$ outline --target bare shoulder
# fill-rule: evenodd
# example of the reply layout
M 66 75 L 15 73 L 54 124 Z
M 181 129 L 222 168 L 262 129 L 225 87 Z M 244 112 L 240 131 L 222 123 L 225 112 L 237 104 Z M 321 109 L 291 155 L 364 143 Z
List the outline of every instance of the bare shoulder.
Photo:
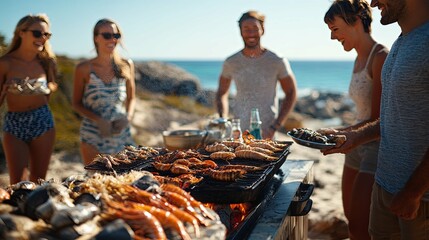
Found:
M 91 62 L 92 59 L 88 59 L 90 60 L 85 60 L 78 63 L 76 67 L 76 71 L 79 72 L 83 73 L 87 73 L 89 74 Z
M 375 56 L 373 57 L 378 58 L 380 58 L 385 59 L 389 53 L 389 49 L 383 45 L 381 45 L 376 49 Z

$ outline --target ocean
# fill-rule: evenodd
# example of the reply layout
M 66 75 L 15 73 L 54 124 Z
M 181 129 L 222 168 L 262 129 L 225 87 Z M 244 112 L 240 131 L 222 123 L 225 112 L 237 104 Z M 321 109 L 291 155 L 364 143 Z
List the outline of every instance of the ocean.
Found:
M 348 87 L 351 76 L 353 65 L 353 61 L 295 61 L 290 60 L 291 67 L 296 77 L 299 95 L 304 95 L 311 90 L 317 90 L 324 91 L 345 93 L 348 91 Z M 212 90 L 216 90 L 218 86 L 218 79 L 222 69 L 223 61 L 187 61 L 183 60 L 179 61 L 165 60 L 164 62 L 175 65 L 185 70 L 199 78 L 202 88 Z M 279 85 L 279 96 L 284 96 Z M 235 93 L 235 86 L 232 86 L 231 93 Z

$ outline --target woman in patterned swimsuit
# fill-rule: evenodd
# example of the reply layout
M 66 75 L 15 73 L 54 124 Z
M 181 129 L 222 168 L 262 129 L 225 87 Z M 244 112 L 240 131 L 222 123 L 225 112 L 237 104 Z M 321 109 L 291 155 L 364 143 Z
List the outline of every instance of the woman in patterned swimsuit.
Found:
M 367 123 L 379 118 L 380 110 L 381 88 L 381 70 L 388 52 L 386 48 L 374 40 L 371 36 L 371 26 L 372 18 L 369 4 L 364 0 L 335 0 L 325 15 L 324 21 L 331 31 L 331 39 L 340 41 L 345 51 L 356 50 L 357 55 L 349 88 L 349 95 L 354 102 L 356 107 L 356 114 L 357 118 L 354 125 L 344 128 L 325 130 L 325 133 L 342 131 L 356 129 Z M 342 183 L 343 206 L 345 215 L 349 222 L 349 231 L 350 239 L 370 239 L 368 231 L 371 194 L 378 155 L 379 141 L 375 141 L 364 145 L 345 155 L 345 162 L 343 170 Z
M 56 89 L 55 76 L 56 69 L 55 56 L 50 48 L 49 39 L 51 35 L 49 27 L 50 23 L 46 15 L 27 15 L 20 20 L 15 29 L 12 41 L 5 55 L 0 58 L 0 84 L 1 88 L 0 99 L 0 106 L 6 99 L 8 112 L 6 113 L 3 125 L 3 146 L 9 171 L 10 185 L 23 180 L 29 180 L 35 182 L 39 179 L 45 179 L 54 145 L 55 137 L 54 119 L 48 106 L 49 94 Z
M 125 145 L 134 145 L 131 135 L 129 122 L 131 121 L 135 107 L 135 89 L 134 66 L 132 61 L 121 58 L 116 51 L 116 45 L 121 41 L 121 32 L 117 24 L 111 20 L 107 19 L 101 19 L 96 23 L 93 33 L 93 38 L 97 54 L 95 58 L 79 63 L 75 70 L 73 100 L 73 107 L 83 118 L 80 130 L 81 150 L 82 157 L 85 165 L 89 164 L 97 154 L 111 154 L 116 153 L 123 149 Z

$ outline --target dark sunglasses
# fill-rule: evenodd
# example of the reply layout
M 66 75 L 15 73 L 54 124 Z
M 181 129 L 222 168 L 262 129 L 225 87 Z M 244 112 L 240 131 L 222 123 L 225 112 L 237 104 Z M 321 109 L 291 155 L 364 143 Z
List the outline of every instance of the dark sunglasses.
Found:
M 122 38 L 121 37 L 121 34 L 119 33 L 113 33 L 115 34 L 111 33 L 103 32 L 104 33 L 100 33 L 98 34 L 102 35 L 105 40 L 109 40 L 113 38 L 118 39 Z
M 52 33 L 39 31 L 40 30 L 23 30 L 26 31 L 31 31 L 34 38 L 41 38 L 43 36 L 48 39 L 52 36 Z

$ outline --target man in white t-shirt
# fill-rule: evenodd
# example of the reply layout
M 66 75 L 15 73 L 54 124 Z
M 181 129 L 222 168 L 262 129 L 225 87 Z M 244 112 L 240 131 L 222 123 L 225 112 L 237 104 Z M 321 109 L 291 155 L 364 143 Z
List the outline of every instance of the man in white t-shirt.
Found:
M 244 43 L 244 48 L 226 59 L 223 66 L 219 81 L 219 85 L 216 97 L 218 112 L 221 117 L 228 117 L 229 111 L 229 89 L 232 81 L 235 82 L 237 92 L 234 103 L 231 107 L 233 118 L 240 118 L 241 122 L 241 128 L 244 130 L 249 129 L 250 123 L 250 114 L 252 108 L 258 108 L 262 124 L 262 138 L 272 138 L 279 127 L 293 108 L 296 101 L 296 81 L 287 59 L 278 56 L 269 50 L 261 46 L 260 39 L 264 33 L 264 24 L 265 16 L 256 11 L 248 11 L 242 15 L 239 21 L 240 32 Z M 278 81 L 285 94 L 285 97 L 281 105 L 280 112 L 278 108 L 277 83 Z

